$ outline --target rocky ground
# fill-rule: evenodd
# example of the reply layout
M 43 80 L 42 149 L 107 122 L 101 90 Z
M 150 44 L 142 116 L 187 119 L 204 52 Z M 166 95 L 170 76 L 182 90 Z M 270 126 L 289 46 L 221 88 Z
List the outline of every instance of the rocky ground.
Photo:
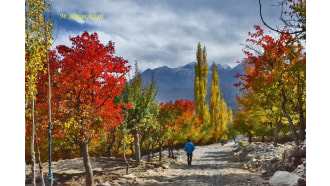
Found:
M 271 143 L 265 143 L 255 142 L 250 144 L 246 141 L 241 141 L 237 144 L 237 148 L 234 151 L 233 157 L 233 161 L 238 162 L 244 162 L 244 168 L 261 175 L 265 178 L 270 179 L 269 182 L 272 185 L 280 184 L 284 183 L 290 185 L 306 185 L 306 143 L 304 142 L 297 146 L 292 142 L 290 142 L 283 144 L 279 144 L 275 146 Z
M 95 181 L 96 185 L 236 185 L 273 185 L 277 183 L 272 180 L 283 180 L 282 176 L 290 178 L 294 186 L 294 180 L 299 185 L 304 185 L 306 176 L 306 163 L 304 150 L 307 150 L 305 145 L 297 147 L 289 143 L 275 147 L 270 144 L 256 143 L 249 144 L 244 140 L 237 143 L 231 142 L 224 145 L 216 144 L 205 146 L 197 146 L 194 152 L 192 166 L 188 166 L 186 160 L 186 156 L 183 150 L 175 151 L 176 159 L 169 159 L 166 156 L 161 163 L 155 160 L 151 162 L 142 161 L 142 165 L 136 168 L 131 168 L 128 175 L 125 174 L 125 165 L 121 159 L 109 158 L 91 158 Z M 85 180 L 83 164 L 81 158 L 67 160 L 62 160 L 57 162 L 53 162 L 54 185 L 84 185 Z M 29 185 L 30 169 L 27 165 L 27 185 Z M 45 174 L 49 174 L 47 164 L 44 164 Z

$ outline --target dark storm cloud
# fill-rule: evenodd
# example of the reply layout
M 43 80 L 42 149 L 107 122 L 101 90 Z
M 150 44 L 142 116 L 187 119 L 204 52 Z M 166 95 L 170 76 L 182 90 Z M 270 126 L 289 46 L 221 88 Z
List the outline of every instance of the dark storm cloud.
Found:
M 214 61 L 232 66 L 236 65 L 236 61 L 244 57 L 241 44 L 247 39 L 249 31 L 253 31 L 253 26 L 256 24 L 262 25 L 259 15 L 259 6 L 257 0 L 170 0 L 163 1 L 155 0 L 108 1 L 104 0 L 96 1 L 69 1 L 59 0 L 54 3 L 54 9 L 57 14 L 66 13 L 78 13 L 82 14 L 95 13 L 104 14 L 104 19 L 98 20 L 83 20 L 77 21 L 75 29 L 71 28 L 67 24 L 61 29 L 59 39 L 54 43 L 59 44 L 67 42 L 66 37 L 71 34 L 78 35 L 77 28 L 81 28 L 81 32 L 87 29 L 90 32 L 98 32 L 102 42 L 107 43 L 110 39 L 116 43 L 116 54 L 129 60 L 132 65 L 138 59 L 140 69 L 153 68 L 166 65 L 170 67 L 177 67 L 196 60 L 196 51 L 198 42 L 206 46 L 208 55 L 208 61 Z M 263 0 L 263 6 L 264 18 L 271 24 L 275 26 L 280 24 L 279 18 L 280 12 L 279 7 L 269 6 L 277 2 L 272 0 Z

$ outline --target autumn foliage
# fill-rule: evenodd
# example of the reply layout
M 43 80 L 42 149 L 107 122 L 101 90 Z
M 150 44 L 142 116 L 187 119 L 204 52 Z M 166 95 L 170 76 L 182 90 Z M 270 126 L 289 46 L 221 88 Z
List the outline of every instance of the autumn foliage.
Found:
M 251 38 L 247 39 L 247 43 L 251 43 L 253 45 L 246 48 L 253 49 L 244 51 L 247 57 L 241 62 L 245 63 L 245 74 L 237 74 L 236 77 L 242 80 L 234 86 L 240 87 L 242 93 L 238 100 L 239 105 L 243 107 L 246 113 L 252 113 L 258 121 L 263 116 L 271 116 L 272 120 L 262 121 L 265 123 L 287 123 L 290 128 L 292 134 L 292 138 L 298 143 L 298 139 L 296 135 L 296 126 L 299 126 L 300 134 L 300 140 L 304 140 L 305 126 L 305 118 L 306 74 L 306 54 L 300 40 L 293 36 L 287 33 L 280 33 L 277 38 L 265 34 L 263 30 L 259 26 L 255 26 L 256 33 L 249 33 Z M 292 118 L 298 118 L 296 121 Z M 253 122 L 256 123 L 255 119 Z
M 174 102 L 169 102 L 165 104 L 162 103 L 159 113 L 159 118 L 162 128 L 162 129 L 166 131 L 167 135 L 166 141 L 170 150 L 173 150 L 174 146 L 178 143 L 184 144 L 188 138 L 195 142 L 199 141 L 201 139 L 200 132 L 200 128 L 202 121 L 194 114 L 195 108 L 194 102 L 188 100 L 182 101 L 184 100 L 177 100 Z
M 169 149 L 169 157 L 174 157 L 173 149 L 184 145 L 188 138 L 197 145 L 235 138 L 237 131 L 248 136 L 251 142 L 253 136 L 273 137 L 276 145 L 279 132 L 285 135 L 290 131 L 291 136 L 297 145 L 305 139 L 306 119 L 306 53 L 300 39 L 306 39 L 306 0 L 286 0 L 281 2 L 289 4 L 290 12 L 282 12 L 281 17 L 287 27 L 276 36 L 267 35 L 261 27 L 256 24 L 254 33 L 249 32 L 244 51 L 246 58 L 239 62 L 244 64 L 244 73 L 235 75 L 240 81 L 234 85 L 239 88 L 241 93 L 237 98 L 239 109 L 233 122 L 233 112 L 222 97 L 216 64 L 213 65 L 210 100 L 206 101 L 207 93 L 207 79 L 208 69 L 206 47 L 202 49 L 199 42 L 196 54 L 197 62 L 195 69 L 194 92 L 195 102 L 187 100 L 178 100 L 159 104 L 156 100 L 158 89 L 154 78 L 151 83 L 144 82 L 136 64 L 135 76 L 129 82 L 125 77 L 129 70 L 128 61 L 115 55 L 114 43 L 110 41 L 106 46 L 100 43 L 97 33 L 84 32 L 80 35 L 70 38 L 71 46 L 60 45 L 54 50 L 49 50 L 51 44 L 52 20 L 45 20 L 50 3 L 28 0 L 26 4 L 25 35 L 25 109 L 26 163 L 32 164 L 32 185 L 36 183 L 35 168 L 36 161 L 43 162 L 48 160 L 49 131 L 48 124 L 51 124 L 53 161 L 78 157 L 82 155 L 87 179 L 86 185 L 93 185 L 93 173 L 88 156 L 115 156 L 128 155 L 136 160 L 134 164 L 139 165 L 141 155 L 153 153 L 155 149 L 159 150 L 161 161 L 163 145 Z M 300 30 L 298 35 L 289 34 L 291 28 Z
M 120 94 L 124 86 L 126 80 L 124 75 L 129 71 L 129 67 L 125 66 L 127 61 L 119 57 L 114 56 L 114 48 L 113 43 L 109 42 L 107 46 L 101 44 L 96 33 L 92 34 L 85 32 L 80 36 L 69 38 L 72 43 L 72 47 L 68 47 L 63 45 L 56 47 L 56 51 L 51 52 L 50 64 L 52 77 L 52 94 L 53 116 L 55 133 L 55 137 L 66 138 L 70 136 L 77 142 L 87 142 L 97 135 L 100 130 L 108 129 L 113 125 L 119 125 L 124 116 L 121 113 L 121 105 L 113 102 L 114 97 Z M 46 110 L 46 99 L 48 95 L 45 80 L 47 75 L 41 75 L 41 80 L 38 87 L 39 95 L 38 93 L 40 111 Z
M 49 51 L 50 58 L 49 62 L 50 66 L 52 97 L 52 125 L 54 142 L 55 158 L 59 156 L 63 158 L 63 154 L 57 154 L 67 149 L 64 147 L 78 148 L 88 156 L 88 146 L 93 139 L 97 139 L 98 135 L 104 130 L 108 130 L 113 126 L 118 126 L 123 119 L 122 104 L 114 103 L 114 98 L 122 92 L 126 81 L 125 74 L 129 71 L 128 62 L 122 58 L 114 55 L 115 51 L 113 43 L 111 41 L 105 46 L 99 42 L 97 33 L 91 34 L 85 31 L 82 35 L 70 38 L 73 46 L 69 47 L 63 45 L 57 46 L 55 51 Z M 49 96 L 47 78 L 47 74 L 43 73 L 39 73 L 38 78 L 37 90 L 38 90 L 36 105 L 37 125 L 37 129 L 39 137 L 39 143 L 46 142 L 46 135 L 48 104 L 47 100 Z M 45 67 L 48 64 L 44 63 Z

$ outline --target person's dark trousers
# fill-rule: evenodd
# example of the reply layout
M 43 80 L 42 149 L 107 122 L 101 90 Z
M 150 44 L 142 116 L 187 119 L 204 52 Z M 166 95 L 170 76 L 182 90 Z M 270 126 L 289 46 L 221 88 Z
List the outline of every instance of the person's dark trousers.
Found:
M 192 153 L 187 153 L 188 166 L 189 165 L 191 165 L 192 157 Z

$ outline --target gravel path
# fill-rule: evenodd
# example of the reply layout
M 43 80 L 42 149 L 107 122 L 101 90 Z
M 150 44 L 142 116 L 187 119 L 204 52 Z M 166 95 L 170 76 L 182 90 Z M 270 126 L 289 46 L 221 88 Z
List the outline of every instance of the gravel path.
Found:
M 187 165 L 185 152 L 180 149 L 179 155 L 176 161 L 170 161 L 170 169 L 156 169 L 136 174 L 136 184 L 132 185 L 232 185 L 236 186 L 243 185 L 267 185 L 268 181 L 264 180 L 258 175 L 247 170 L 242 169 L 242 163 L 232 162 L 231 157 L 232 152 L 235 148 L 235 144 L 233 142 L 223 145 L 219 144 L 208 145 L 208 146 L 197 147 L 193 154 L 192 166 Z
M 177 156 L 176 160 L 170 159 L 166 165 L 166 169 L 161 167 L 150 169 L 146 169 L 142 167 L 130 169 L 131 174 L 125 176 L 125 167 L 123 163 L 119 161 L 109 161 L 109 158 L 91 158 L 91 162 L 93 167 L 95 183 L 99 186 L 120 185 L 177 185 L 181 186 L 186 185 L 193 186 L 216 185 L 228 185 L 232 186 L 251 185 L 268 185 L 268 181 L 256 174 L 242 168 L 243 162 L 231 162 L 232 153 L 237 147 L 232 141 L 223 146 L 220 144 L 214 144 L 206 146 L 197 146 L 193 154 L 192 166 L 187 166 L 187 158 L 185 153 L 182 149 L 176 152 Z M 81 157 L 69 160 L 63 160 L 53 163 L 54 185 L 68 185 L 73 186 L 84 185 L 85 181 L 84 169 Z M 27 172 L 28 176 L 27 183 L 29 182 L 31 172 L 29 166 L 27 166 Z M 45 175 L 48 173 L 48 163 L 44 163 Z M 168 155 L 164 151 L 164 156 Z

